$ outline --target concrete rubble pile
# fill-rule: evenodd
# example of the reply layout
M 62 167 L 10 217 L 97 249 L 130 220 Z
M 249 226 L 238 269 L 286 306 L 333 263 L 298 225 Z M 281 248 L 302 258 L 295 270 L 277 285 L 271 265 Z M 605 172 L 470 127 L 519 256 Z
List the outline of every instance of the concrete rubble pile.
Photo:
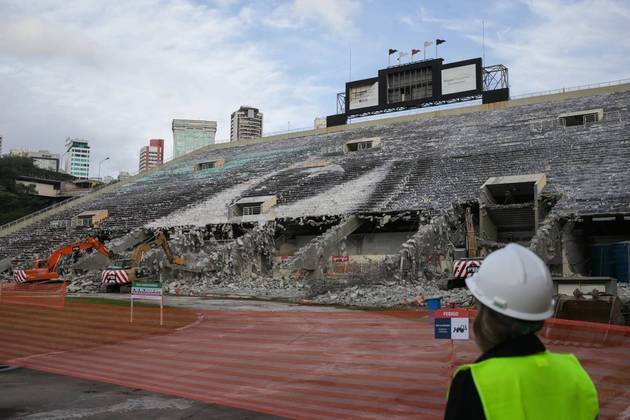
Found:
M 451 258 L 452 241 L 459 235 L 453 228 L 456 222 L 452 214 L 431 218 L 402 247 L 398 256 L 388 256 L 362 273 L 348 273 L 340 278 L 330 278 L 327 266 L 320 270 L 321 276 L 305 275 L 303 270 L 292 270 L 290 263 L 272 261 L 277 248 L 275 240 L 285 227 L 275 222 L 246 225 L 221 224 L 202 227 L 188 227 L 172 228 L 168 231 L 169 245 L 174 255 L 183 258 L 184 264 L 180 266 L 169 262 L 163 249 L 157 246 L 144 254 L 139 266 L 146 279 L 163 280 L 166 293 L 181 295 L 231 295 L 287 299 L 296 301 L 307 300 L 318 303 L 380 307 L 388 307 L 421 302 L 424 298 L 442 296 L 445 303 L 467 304 L 471 297 L 465 289 L 445 291 L 438 288 L 439 281 L 447 278 L 450 273 L 444 269 L 444 258 Z M 325 254 L 325 246 L 339 234 L 334 226 L 296 253 L 289 261 L 296 261 L 306 258 L 305 249 L 315 250 L 315 259 Z M 83 274 L 73 276 L 69 291 L 90 293 L 99 290 L 97 271 L 93 270 Z M 111 241 L 111 246 L 119 251 L 124 247 L 129 252 L 129 241 Z M 326 265 L 329 260 L 320 258 L 316 263 Z M 153 236 L 156 232 L 150 232 L 141 237 Z
M 286 276 L 272 276 L 272 260 L 275 243 L 276 224 L 271 222 L 252 227 L 245 235 L 234 238 L 230 225 L 223 225 L 222 230 L 223 235 L 216 235 L 217 232 L 208 232 L 205 228 L 193 229 L 174 229 L 169 243 L 174 254 L 182 257 L 186 264 L 182 267 L 167 263 L 164 251 L 160 248 L 153 249 L 143 256 L 140 269 L 150 277 L 164 279 L 167 293 L 185 295 L 234 294 L 271 298 L 299 298 L 307 294 L 305 283 L 292 281 Z
M 68 281 L 68 285 L 67 289 L 68 293 L 97 293 L 101 291 L 100 274 L 98 271 L 92 271 L 82 274 L 69 274 L 65 276 L 66 280 Z

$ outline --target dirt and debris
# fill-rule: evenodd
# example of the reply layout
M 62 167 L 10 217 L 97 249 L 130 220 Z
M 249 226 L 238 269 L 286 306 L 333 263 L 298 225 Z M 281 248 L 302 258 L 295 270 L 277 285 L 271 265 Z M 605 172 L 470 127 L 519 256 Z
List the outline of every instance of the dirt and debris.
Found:
M 226 223 L 196 227 L 167 228 L 166 232 L 173 255 L 183 258 L 183 265 L 171 264 L 161 246 L 145 252 L 138 267 L 147 280 L 162 280 L 166 294 L 191 296 L 222 295 L 248 296 L 266 299 L 285 299 L 293 301 L 309 301 L 325 304 L 353 305 L 371 307 L 390 307 L 402 305 L 416 305 L 428 297 L 443 296 L 445 304 L 468 304 L 471 298 L 466 290 L 443 291 L 438 288 L 438 283 L 448 277 L 452 258 L 453 240 L 457 240 L 456 217 L 448 214 L 432 218 L 422 218 L 417 231 L 401 248 L 400 253 L 360 262 L 360 272 L 351 271 L 337 274 L 330 265 L 331 248 L 367 221 L 381 228 L 389 223 L 409 219 L 412 215 L 405 213 L 400 215 L 366 216 L 361 220 L 350 218 L 292 219 L 290 223 L 324 230 L 315 239 L 299 250 L 289 260 L 282 261 L 274 258 L 277 250 L 276 240 L 286 233 L 286 227 L 278 221 L 234 224 Z M 70 282 L 69 292 L 91 293 L 99 291 L 99 270 L 86 271 L 68 269 L 66 277 Z M 115 242 L 122 257 L 129 257 L 132 250 L 129 246 L 131 238 L 146 238 L 156 234 L 157 230 L 145 230 L 141 232 L 131 232 L 123 239 Z M 308 258 L 310 265 L 320 265 L 317 276 L 301 267 L 294 267 L 293 262 L 304 259 L 310 251 L 316 258 Z

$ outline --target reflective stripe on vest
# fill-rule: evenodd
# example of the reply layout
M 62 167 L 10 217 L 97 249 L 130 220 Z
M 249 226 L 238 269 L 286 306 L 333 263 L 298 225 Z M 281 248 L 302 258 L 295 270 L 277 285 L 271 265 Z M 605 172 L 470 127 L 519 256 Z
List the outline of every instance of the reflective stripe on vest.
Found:
M 470 369 L 482 404 L 485 416 L 488 420 L 505 419 L 515 420 L 536 419 L 584 419 L 591 420 L 595 419 L 599 411 L 597 392 L 592 381 L 575 356 L 571 354 L 562 354 L 547 351 L 527 356 L 491 358 L 478 363 L 461 366 L 456 372 Z

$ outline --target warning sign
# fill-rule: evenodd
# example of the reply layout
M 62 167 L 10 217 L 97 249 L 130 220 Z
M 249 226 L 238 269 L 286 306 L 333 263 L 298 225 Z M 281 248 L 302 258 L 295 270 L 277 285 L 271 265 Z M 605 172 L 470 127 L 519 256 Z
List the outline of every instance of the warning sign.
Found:
M 468 312 L 466 309 L 456 308 L 438 309 L 434 314 L 435 318 L 435 328 L 434 335 L 435 339 L 467 340 L 470 338 L 469 329 L 469 321 Z

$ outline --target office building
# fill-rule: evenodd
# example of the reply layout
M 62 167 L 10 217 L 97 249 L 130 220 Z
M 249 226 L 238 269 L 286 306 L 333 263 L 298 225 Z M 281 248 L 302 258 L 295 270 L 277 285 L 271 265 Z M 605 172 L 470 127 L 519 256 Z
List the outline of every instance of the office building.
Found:
M 174 158 L 188 153 L 205 146 L 214 144 L 217 127 L 216 121 L 194 120 L 174 119 L 172 124 L 174 147 Z
M 71 175 L 80 178 L 89 178 L 90 158 L 90 148 L 88 142 L 81 139 L 71 138 L 67 138 L 65 145 L 66 146 L 65 171 Z
M 231 114 L 231 133 L 230 140 L 231 142 L 262 137 L 263 123 L 263 115 L 257 108 L 242 106 L 238 110 Z
M 164 139 L 150 139 L 148 146 L 144 146 L 140 149 L 139 158 L 139 171 L 141 172 L 160 165 L 163 164 L 164 150 Z

